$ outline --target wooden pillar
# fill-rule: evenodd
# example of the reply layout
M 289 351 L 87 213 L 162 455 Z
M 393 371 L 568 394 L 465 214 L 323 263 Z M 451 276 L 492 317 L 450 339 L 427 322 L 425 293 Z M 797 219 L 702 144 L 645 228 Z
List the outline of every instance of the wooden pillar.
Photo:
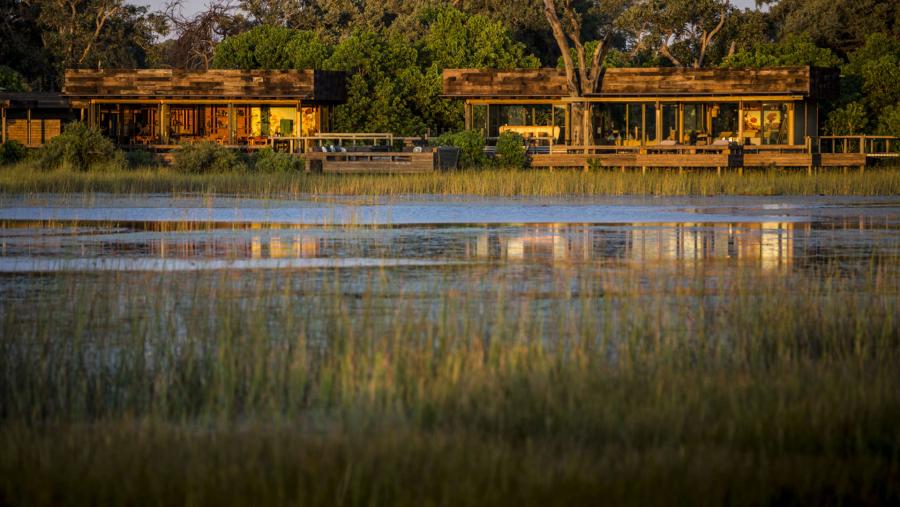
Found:
M 743 145 L 744 143 L 743 127 L 744 117 L 744 105 L 743 101 L 739 101 L 738 127 L 738 140 L 739 144 Z
M 465 129 L 470 131 L 473 127 L 473 107 L 471 103 L 467 100 L 464 105 L 464 113 Z
M 32 145 L 32 117 L 31 110 L 30 106 L 27 110 L 26 129 L 27 127 L 26 138 L 26 142 L 29 147 Z
M 7 121 L 6 108 L 2 108 L 0 111 L 0 142 L 5 143 L 7 139 Z
M 228 103 L 228 115 L 229 121 L 228 142 L 231 146 L 235 144 L 236 125 L 236 119 L 234 105 L 233 103 Z
M 170 141 L 169 133 L 170 129 L 170 115 L 169 104 L 162 102 L 160 105 L 160 136 L 162 144 L 168 144 Z

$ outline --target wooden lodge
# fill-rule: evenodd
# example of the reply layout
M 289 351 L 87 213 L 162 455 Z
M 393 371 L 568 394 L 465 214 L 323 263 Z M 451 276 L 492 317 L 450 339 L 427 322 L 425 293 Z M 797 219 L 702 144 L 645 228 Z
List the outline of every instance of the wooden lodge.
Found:
M 805 66 L 755 69 L 609 68 L 598 91 L 585 97 L 570 97 L 563 69 L 506 70 L 446 69 L 443 75 L 443 96 L 465 100 L 465 127 L 479 130 L 489 139 L 508 131 L 520 132 L 531 145 L 533 167 L 590 166 L 625 167 L 781 167 L 865 166 L 868 156 L 891 154 L 889 138 L 870 137 L 838 138 L 821 136 L 820 102 L 834 98 L 838 91 L 838 71 Z M 573 108 L 590 109 L 594 131 L 582 136 L 572 136 L 581 123 L 574 120 Z M 573 137 L 587 140 L 573 147 Z
M 141 145 L 168 146 L 197 141 L 213 141 L 227 146 L 248 147 L 266 146 L 276 137 L 295 138 L 329 131 L 332 107 L 346 100 L 344 73 L 310 70 L 288 71 L 257 70 L 251 71 L 229 70 L 190 71 L 167 69 L 147 69 L 143 70 L 70 70 L 66 72 L 63 93 L 73 107 L 80 109 L 87 124 L 98 128 L 120 145 L 129 146 Z
M 79 112 L 71 108 L 68 100 L 58 94 L 52 93 L 17 93 L 0 93 L 0 142 L 15 141 L 32 148 L 40 146 L 61 133 L 64 124 L 79 118 Z

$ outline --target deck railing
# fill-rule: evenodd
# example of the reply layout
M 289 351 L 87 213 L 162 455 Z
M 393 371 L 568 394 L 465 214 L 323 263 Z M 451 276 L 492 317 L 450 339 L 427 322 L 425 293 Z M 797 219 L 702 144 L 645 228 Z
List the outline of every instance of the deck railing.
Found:
M 838 154 L 861 153 L 871 157 L 896 157 L 900 151 L 900 139 L 892 136 L 881 136 L 857 135 L 855 136 L 821 136 L 811 138 L 813 153 L 825 153 Z

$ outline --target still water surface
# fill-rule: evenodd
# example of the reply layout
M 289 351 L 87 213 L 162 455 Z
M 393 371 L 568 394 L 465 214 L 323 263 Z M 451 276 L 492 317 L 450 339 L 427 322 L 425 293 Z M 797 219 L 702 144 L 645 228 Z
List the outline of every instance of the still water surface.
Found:
M 769 269 L 806 266 L 824 262 L 862 265 L 900 253 L 900 198 L 771 197 L 657 198 L 638 197 L 550 199 L 506 199 L 409 197 L 400 199 L 352 198 L 278 200 L 175 198 L 159 196 L 120 197 L 102 196 L 79 197 L 5 197 L 0 204 L 0 272 L 107 271 L 148 271 L 364 268 L 401 266 L 426 269 L 446 264 L 533 265 L 551 270 L 554 265 L 604 264 L 623 266 L 720 264 Z

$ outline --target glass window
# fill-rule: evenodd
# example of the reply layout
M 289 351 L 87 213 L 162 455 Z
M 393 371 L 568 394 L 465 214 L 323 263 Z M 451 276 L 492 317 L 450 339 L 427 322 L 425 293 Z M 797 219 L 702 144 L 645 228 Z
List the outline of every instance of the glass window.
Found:
M 771 103 L 762 105 L 762 140 L 763 144 L 788 144 L 788 105 L 785 103 Z
M 550 104 L 518 104 L 514 105 L 490 105 L 489 116 L 488 137 L 498 137 L 503 131 L 515 131 L 527 138 L 540 137 L 550 137 L 554 130 L 552 108 Z
M 656 104 L 646 104 L 644 107 L 644 127 L 646 144 L 656 144 L 657 140 L 656 108 Z
M 679 137 L 678 124 L 678 104 L 663 104 L 661 109 L 662 115 L 662 128 L 661 139 L 664 141 L 678 141 Z
M 555 127 L 556 139 L 555 143 L 562 144 L 567 144 L 567 133 L 565 128 L 566 124 L 567 106 L 554 106 L 553 113 L 553 123 Z
M 706 131 L 706 104 L 685 104 L 683 109 L 684 113 L 684 121 L 682 133 L 682 142 L 686 144 L 705 144 L 708 140 L 708 134 Z
M 738 135 L 738 119 L 739 107 L 737 103 L 722 103 L 712 105 L 710 110 L 712 133 L 713 140 L 736 140 Z
M 627 120 L 627 109 L 625 104 L 605 104 L 593 104 L 592 109 L 594 117 L 595 141 L 596 145 L 621 145 L 627 134 L 628 127 Z
M 745 103 L 743 109 L 742 125 L 743 135 L 743 144 L 758 145 L 762 144 L 762 107 L 760 103 Z
M 643 137 L 643 104 L 628 104 L 626 110 L 626 115 L 627 131 L 625 135 L 625 141 L 623 144 L 627 146 L 638 146 L 642 143 Z
M 488 105 L 472 105 L 472 124 L 471 128 L 481 131 L 482 136 L 487 136 L 487 121 Z

